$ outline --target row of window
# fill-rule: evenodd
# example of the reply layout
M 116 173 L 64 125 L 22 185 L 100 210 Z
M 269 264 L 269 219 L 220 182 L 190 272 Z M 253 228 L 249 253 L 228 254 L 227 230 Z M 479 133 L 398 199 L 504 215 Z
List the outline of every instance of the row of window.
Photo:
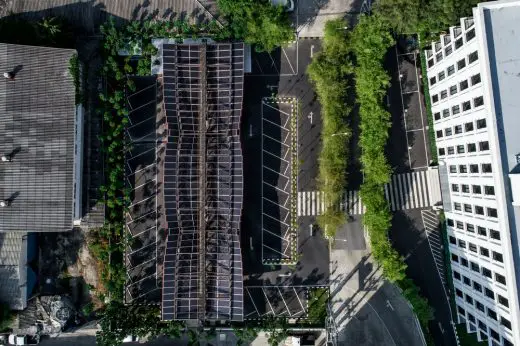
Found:
M 499 263 L 503 263 L 503 255 L 500 253 L 495 251 L 491 251 L 487 248 L 482 246 L 477 246 L 475 243 L 467 242 L 468 247 L 469 251 L 476 255 L 481 254 L 479 255 L 488 259 L 490 258 L 494 261 Z M 458 239 L 458 246 L 466 250 L 466 241 Z M 470 262 L 472 270 L 479 272 L 479 268 L 477 263 Z M 466 259 L 461 257 L 462 262 L 460 263 L 466 267 L 469 267 Z M 455 244 L 456 238 L 450 235 L 450 243 Z M 458 259 L 456 255 L 452 254 L 452 260 L 458 263 Z M 464 229 L 464 223 L 460 222 L 461 229 Z M 457 229 L 459 226 L 457 221 Z
M 451 191 L 455 193 L 471 194 L 469 193 L 471 193 L 475 195 L 482 195 L 482 191 L 483 192 L 485 196 L 493 196 L 495 195 L 495 191 L 494 186 L 488 185 L 471 185 L 471 190 L 469 184 L 457 184 L 453 183 L 452 185 L 451 183 Z
M 449 56 L 453 51 L 453 46 L 454 45 L 450 44 L 444 47 L 444 56 L 442 50 L 435 54 L 435 61 L 433 58 L 429 60 L 428 61 L 428 67 L 432 67 L 437 61 L 437 63 L 443 60 L 443 58 Z M 465 42 L 468 42 L 472 40 L 475 36 L 475 29 L 472 29 L 465 33 Z M 455 40 L 454 46 L 455 50 L 456 50 L 463 46 L 463 37 L 458 38 L 460 39 Z M 437 45 L 436 43 L 436 49 L 441 47 L 439 42 Z
M 435 85 L 436 83 L 441 81 L 455 73 L 455 64 L 448 66 L 447 70 L 440 71 L 436 76 L 430 77 L 429 81 L 431 86 Z M 456 63 L 457 71 L 463 70 L 466 66 L 466 60 L 468 66 L 478 60 L 478 51 L 474 51 L 467 56 L 467 61 L 465 57 Z
M 466 204 L 467 203 L 462 204 L 458 202 L 454 202 L 453 205 L 453 209 L 456 211 L 464 211 L 464 213 L 473 214 L 481 216 L 486 216 L 492 218 L 496 218 L 498 217 L 497 210 L 496 208 L 486 207 L 476 205 Z
M 467 173 L 473 174 L 477 174 L 481 173 L 484 174 L 488 174 L 492 173 L 492 165 L 489 163 L 485 163 L 481 164 L 471 164 L 451 165 L 449 167 L 449 173 L 454 174 L 469 174 Z M 464 145 L 459 145 L 461 146 L 457 146 L 457 153 L 464 153 Z M 462 151 L 458 151 L 458 147 L 462 147 Z
M 440 100 L 445 100 L 448 96 L 448 90 L 449 92 L 449 96 L 452 96 L 456 94 L 460 91 L 463 91 L 469 88 L 470 84 L 474 86 L 480 83 L 481 81 L 480 73 L 477 73 L 469 78 L 468 80 L 464 80 L 457 84 L 452 85 L 447 89 L 443 90 L 437 94 L 432 95 L 432 103 L 434 104 L 438 102 L 440 97 Z
M 485 309 L 482 303 L 475 299 L 467 293 L 463 294 L 463 293 L 460 289 L 456 288 L 455 294 L 460 298 L 465 299 L 465 301 L 471 305 L 475 305 L 480 312 L 486 313 L 487 309 L 487 316 L 490 317 L 496 321 L 498 321 L 497 315 L 495 311 L 488 307 Z M 495 294 L 492 290 L 486 287 L 483 288 L 477 281 L 473 281 L 473 288 L 477 291 L 489 298 L 495 301 L 495 295 L 500 304 L 506 307 L 509 307 L 507 299 L 499 294 Z M 463 281 L 460 279 L 461 275 L 458 272 L 454 271 L 453 273 L 455 278 L 460 281 Z M 470 282 L 468 286 L 472 287 L 471 286 L 471 280 L 463 275 L 464 281 L 468 280 Z
M 472 99 L 473 102 L 470 100 L 465 101 L 460 104 L 457 104 L 451 107 L 451 111 L 448 107 L 442 110 L 442 118 L 446 118 L 452 115 L 457 115 L 463 112 L 469 112 L 472 108 L 472 102 L 473 104 L 473 109 L 484 105 L 484 101 L 483 96 L 479 96 Z M 441 112 L 437 112 L 433 114 L 435 120 L 441 120 Z
M 475 143 L 469 143 L 465 145 L 463 145 L 463 144 L 455 146 L 451 146 L 444 148 L 442 148 L 442 147 L 438 149 L 438 155 L 440 156 L 449 155 L 454 155 L 456 149 L 457 153 L 457 154 L 472 153 L 476 153 L 477 151 L 477 144 Z M 478 142 L 478 146 L 479 152 L 489 151 L 489 142 L 487 141 L 480 141 L 482 142 Z
M 506 285 L 506 280 L 505 276 L 495 272 L 494 276 L 492 271 L 484 266 L 480 266 L 474 262 L 471 262 L 471 267 L 466 258 L 460 257 L 460 263 L 461 265 L 469 268 L 473 271 L 480 274 L 484 277 L 488 279 L 494 280 L 498 283 L 503 284 L 501 285 Z M 457 239 L 453 236 L 449 236 L 449 240 L 452 245 L 455 240 L 460 248 L 466 249 L 466 242 L 461 239 Z M 477 250 L 476 246 L 473 244 L 475 253 Z M 465 284 L 470 285 L 470 283 L 464 282 Z
M 452 219 L 447 219 L 448 226 L 453 227 L 457 224 L 457 228 L 461 230 L 463 229 L 467 231 L 469 235 L 474 236 L 475 232 L 478 236 L 485 237 L 489 237 L 490 240 L 496 240 L 500 241 L 501 237 L 499 231 L 493 229 L 489 229 L 481 226 L 476 226 L 476 228 L 474 224 L 467 223 L 463 223 Z M 459 227 L 462 223 L 463 227 Z
M 472 314 L 468 312 L 466 316 L 466 310 L 460 306 L 457 303 L 457 310 L 459 314 L 468 318 L 468 319 L 473 325 L 478 324 L 478 328 L 485 333 L 489 332 L 490 336 L 494 339 L 500 343 L 500 335 L 492 328 L 487 326 L 484 322 L 479 319 L 476 319 Z M 510 321 L 503 317 L 500 317 L 500 324 L 507 328 L 507 329 L 512 330 Z M 483 311 L 484 307 L 479 301 L 475 301 L 475 305 L 479 311 L 481 311 L 484 315 L 486 311 Z M 512 346 L 513 344 L 509 341 L 503 337 L 503 346 Z M 482 333 L 480 335 L 483 340 L 487 339 L 487 335 Z M 487 315 L 492 318 L 493 314 L 491 311 L 491 316 Z M 495 320 L 499 320 L 496 317 Z
M 449 137 L 453 135 L 456 135 L 461 134 L 464 132 L 469 132 L 473 131 L 475 127 L 473 122 L 468 122 L 463 125 L 457 125 L 453 127 L 448 127 L 443 130 L 437 130 L 436 133 L 436 138 Z M 476 127 L 478 131 L 487 127 L 486 119 L 484 118 L 476 120 Z

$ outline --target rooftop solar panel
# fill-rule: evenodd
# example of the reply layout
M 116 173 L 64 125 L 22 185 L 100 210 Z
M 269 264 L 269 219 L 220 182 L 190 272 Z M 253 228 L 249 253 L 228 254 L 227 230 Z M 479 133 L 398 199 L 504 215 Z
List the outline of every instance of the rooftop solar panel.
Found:
M 165 163 L 165 178 L 164 185 L 166 213 L 169 230 L 165 256 L 165 278 L 163 282 L 162 316 L 164 320 L 181 319 L 213 320 L 243 320 L 242 264 L 239 237 L 240 217 L 242 206 L 242 157 L 239 133 L 239 125 L 242 102 L 244 47 L 242 43 L 220 43 L 204 44 L 163 44 L 164 101 L 169 132 Z

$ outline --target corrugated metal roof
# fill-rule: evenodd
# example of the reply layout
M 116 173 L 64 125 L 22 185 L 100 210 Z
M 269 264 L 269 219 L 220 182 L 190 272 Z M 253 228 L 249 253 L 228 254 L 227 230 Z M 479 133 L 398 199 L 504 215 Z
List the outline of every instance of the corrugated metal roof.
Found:
M 11 204 L 7 207 L 0 207 L 0 232 L 20 232 L 64 231 L 72 228 L 73 214 L 73 188 L 75 137 L 75 92 L 73 80 L 68 70 L 70 58 L 75 54 L 74 50 L 4 44 L 0 44 L 0 69 L 2 73 L 17 70 L 14 81 L 1 77 L 0 88 L 0 156 L 12 154 L 12 162 L 0 162 L 0 200 L 11 199 Z
M 8 304 L 11 309 L 16 310 L 22 310 L 26 307 L 27 289 L 26 282 L 27 276 L 25 264 L 27 256 L 27 233 L 19 232 L 11 232 L 9 233 L 0 233 L 0 302 Z

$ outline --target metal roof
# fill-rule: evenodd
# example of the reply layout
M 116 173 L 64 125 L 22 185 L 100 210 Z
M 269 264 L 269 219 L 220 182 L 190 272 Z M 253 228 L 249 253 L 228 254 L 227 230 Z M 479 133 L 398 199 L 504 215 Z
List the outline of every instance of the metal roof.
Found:
M 243 320 L 243 277 L 239 233 L 242 204 L 242 157 L 239 129 L 243 92 L 244 66 L 244 43 L 208 43 L 170 44 L 165 43 L 162 48 L 164 84 L 164 102 L 169 133 L 164 166 L 164 187 L 166 218 L 168 225 L 168 234 L 164 265 L 162 314 L 163 320 Z
M 0 207 L 0 232 L 23 231 L 35 232 L 52 231 L 64 231 L 72 228 L 73 220 L 73 203 L 75 143 L 75 90 L 72 78 L 68 70 L 71 57 L 75 54 L 75 50 L 5 44 L 0 44 L 0 71 L 4 72 L 15 71 L 15 77 L 12 81 L 1 76 L 0 87 L 0 155 L 11 155 L 12 162 L 0 162 L 0 199 L 12 201 L 9 207 Z

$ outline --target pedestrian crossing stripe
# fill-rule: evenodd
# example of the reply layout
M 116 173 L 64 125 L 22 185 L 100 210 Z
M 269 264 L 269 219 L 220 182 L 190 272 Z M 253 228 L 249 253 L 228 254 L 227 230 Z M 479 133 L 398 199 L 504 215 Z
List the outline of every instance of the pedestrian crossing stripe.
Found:
M 384 186 L 385 197 L 389 203 L 391 211 L 421 208 L 430 207 L 437 204 L 441 201 L 439 179 L 437 169 L 432 169 L 425 171 L 418 171 L 393 175 L 390 182 Z M 320 191 L 302 191 L 298 193 L 298 201 L 297 206 L 298 216 L 314 216 L 323 214 L 327 205 L 325 198 L 324 193 Z M 364 214 L 365 209 L 360 196 L 359 191 L 346 191 L 343 195 L 340 202 L 339 209 L 350 215 L 357 215 Z

